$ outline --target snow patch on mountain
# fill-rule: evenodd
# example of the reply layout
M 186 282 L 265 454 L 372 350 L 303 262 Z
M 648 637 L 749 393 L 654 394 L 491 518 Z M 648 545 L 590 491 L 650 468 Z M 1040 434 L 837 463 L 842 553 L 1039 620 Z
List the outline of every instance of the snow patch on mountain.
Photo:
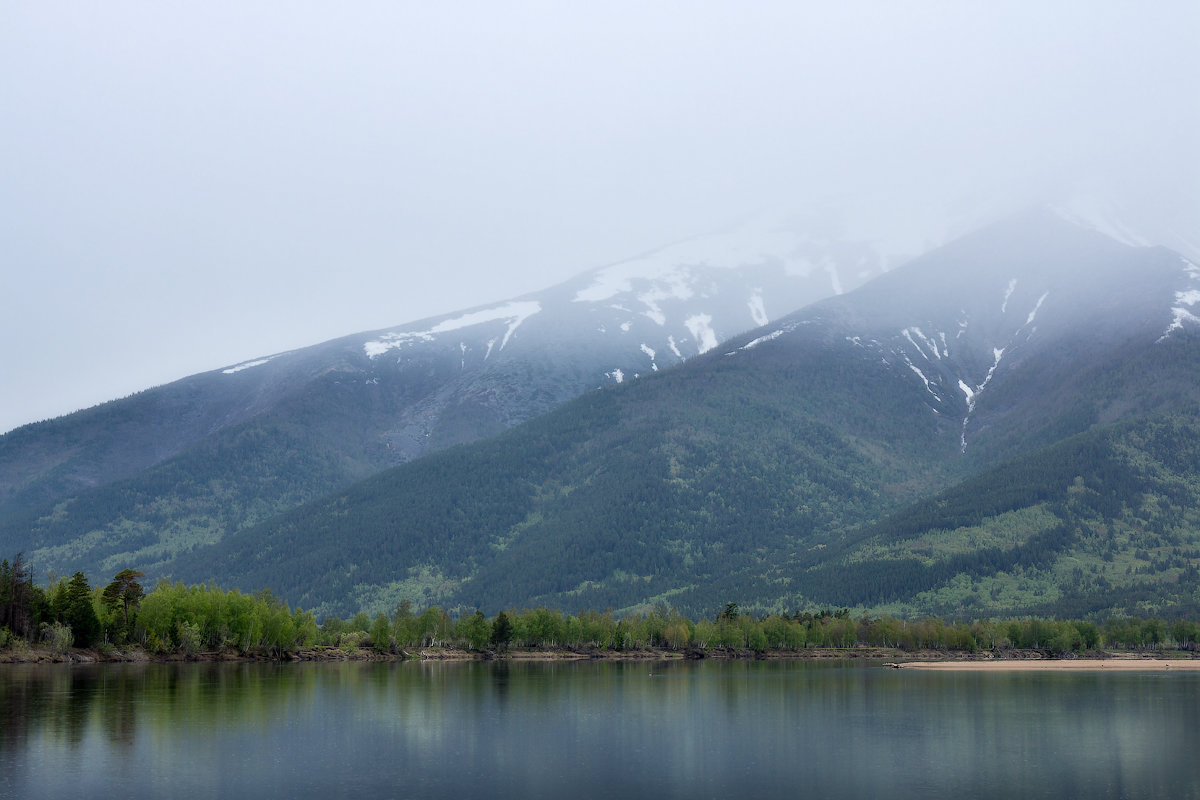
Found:
M 926 390 L 941 404 L 942 398 L 933 390 L 931 382 L 919 368 L 915 366 L 906 354 L 901 353 L 903 360 L 910 369 L 920 377 L 924 384 Z
M 794 251 L 799 241 L 798 234 L 761 223 L 746 225 L 732 232 L 699 237 L 672 245 L 645 256 L 616 264 L 598 271 L 590 285 L 576 293 L 574 300 L 578 302 L 600 302 L 634 290 L 634 281 L 650 281 L 659 284 L 650 299 L 655 300 L 671 297 L 686 300 L 692 296 L 688 281 L 688 268 L 698 266 L 729 269 L 764 263 L 778 258 L 779 254 Z
M 1010 281 L 1006 289 L 1001 306 L 1001 314 L 1007 313 L 1006 312 L 1007 305 L 1010 298 L 1013 293 L 1018 282 L 1016 278 L 1010 279 Z
M 1173 313 L 1173 320 L 1158 341 L 1165 339 L 1174 331 L 1183 328 L 1185 324 L 1200 324 L 1200 317 L 1192 313 L 1186 309 L 1176 307 L 1172 309 Z
M 1032 324 L 1036 316 L 1042 305 L 1050 293 L 1047 291 L 1040 296 L 1033 309 L 1029 314 L 1025 323 L 1026 326 Z
M 541 311 L 541 304 L 537 301 L 513 301 L 500 306 L 464 314 L 443 320 L 428 330 L 390 332 L 382 335 L 379 339 L 365 342 L 363 346 L 366 355 L 373 359 L 393 349 L 415 342 L 435 340 L 437 334 L 461 329 L 493 321 L 507 321 L 508 327 L 500 343 L 500 350 L 504 348 L 517 328 L 527 319 Z M 489 355 L 492 350 L 489 343 Z
M 785 331 L 781 329 L 757 338 L 738 348 L 738 352 L 751 349 L 761 344 L 775 339 L 783 335 Z M 737 351 L 726 354 L 729 355 L 734 355 Z
M 943 351 L 939 346 L 939 339 L 927 337 L 920 328 L 913 326 L 901 331 L 902 335 L 920 352 L 922 356 L 929 360 L 928 353 L 932 353 L 934 358 L 940 360 L 944 355 L 949 356 L 948 350 Z M 945 348 L 945 334 L 939 334 L 941 345 Z M 920 339 L 920 344 L 915 340 Z
M 651 362 L 651 368 L 653 371 L 657 371 L 658 367 L 656 363 L 656 351 L 643 342 L 640 346 L 640 350 L 650 358 Z
M 1200 289 L 1192 287 L 1175 292 L 1175 304 L 1171 309 L 1173 318 L 1171 323 L 1159 338 L 1160 342 L 1169 337 L 1172 332 L 1183 328 L 1185 324 L 1200 324 L 1200 317 L 1190 309 L 1200 303 Z M 1200 267 L 1182 257 L 1183 270 L 1190 283 L 1200 283 Z
M 832 290 L 835 295 L 840 295 L 844 293 L 844 289 L 840 279 L 836 264 L 832 259 L 827 257 L 824 261 L 823 267 L 829 276 Z
M 961 424 L 960 444 L 964 454 L 968 444 L 968 429 L 981 396 L 992 383 L 1005 356 L 1010 349 L 1030 340 L 1032 333 L 1025 324 L 1007 334 L 1007 342 L 1002 346 L 991 346 L 992 363 L 985 374 L 972 376 L 974 358 L 959 350 L 965 346 L 970 350 L 974 348 L 959 339 L 968 329 L 969 316 L 964 311 L 958 320 L 958 336 L 952 339 L 935 323 L 913 325 L 900 329 L 884 342 L 859 336 L 843 337 L 851 345 L 881 354 L 883 363 L 891 365 L 902 363 L 920 379 L 925 390 L 936 399 L 936 404 L 927 404 L 934 413 L 941 413 L 953 395 L 952 387 L 962 393 L 966 408 Z M 1038 301 L 1027 319 L 1031 322 L 1049 295 L 1047 291 Z
M 658 303 L 669 300 L 688 300 L 694 296 L 694 292 L 688 283 L 688 275 L 684 271 L 679 271 L 665 278 L 663 283 L 650 290 L 637 295 L 637 300 L 646 307 L 642 314 L 661 326 L 666 325 L 666 316 Z
M 267 363 L 277 356 L 269 356 L 271 357 L 262 358 L 250 361 L 244 362 L 235 366 L 222 370 L 222 374 L 234 374 L 253 367 L 260 366 Z
M 717 335 L 711 326 L 712 318 L 710 314 L 697 314 L 685 319 L 685 325 L 697 343 L 698 353 L 703 354 L 716 347 L 719 342 Z
M 963 420 L 961 436 L 961 449 L 964 454 L 967 448 L 967 438 L 966 434 L 971 415 L 974 411 L 978 397 L 992 380 L 1006 348 L 993 348 L 994 361 L 983 382 L 973 389 L 960 378 L 959 386 L 966 396 L 967 412 Z
M 655 301 L 651 299 L 651 295 L 647 294 L 639 298 L 647 305 L 647 309 L 642 314 L 660 326 L 665 326 L 667 318 Z
M 769 318 L 766 312 L 764 303 L 760 289 L 756 289 L 755 292 L 748 301 L 748 306 L 755 325 L 760 327 L 768 324 Z

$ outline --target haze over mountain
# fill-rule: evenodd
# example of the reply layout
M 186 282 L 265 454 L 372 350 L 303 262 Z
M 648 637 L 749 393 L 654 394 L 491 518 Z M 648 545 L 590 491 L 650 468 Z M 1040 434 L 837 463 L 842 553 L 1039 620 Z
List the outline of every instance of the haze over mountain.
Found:
M 842 2 L 821 4 L 764 2 L 750 10 L 728 2 L 568 4 L 526 2 L 460 7 L 367 0 L 340 9 L 273 1 L 151 5 L 116 0 L 102 4 L 8 3 L 0 34 L 0 257 L 3 291 L 0 432 L 220 367 L 346 335 L 474 308 L 562 283 L 581 271 L 730 225 L 751 215 L 839 200 L 875 226 L 925 234 L 925 217 L 991 204 L 1059 203 L 1068 194 L 1111 196 L 1160 224 L 1200 220 L 1200 105 L 1187 101 L 1200 81 L 1200 4 L 1186 0 L 1138 4 L 1016 0 L 994 4 Z
M 718 342 L 815 300 L 856 286 L 948 236 L 946 222 L 890 229 L 825 208 L 821 213 L 748 223 L 732 230 L 683 242 L 579 276 L 559 286 L 487 306 L 258 358 L 195 376 L 55 420 L 23 427 L 0 438 L 0 512 L 23 523 L 39 508 L 87 491 L 103 492 L 115 518 L 74 519 L 78 535 L 102 538 L 105 551 L 125 553 L 109 536 L 88 531 L 119 528 L 142 543 L 138 563 L 153 564 L 185 547 L 217 540 L 227 532 L 421 454 L 497 433 L 590 389 L 652 373 L 715 347 Z M 162 506 L 189 508 L 187 514 L 162 527 Z M 134 491 L 119 481 L 141 475 Z
M 1135 480 L 1134 472 L 1170 456 L 1169 437 L 1152 436 L 1153 448 L 1112 434 L 1101 443 L 1045 449 L 1113 423 L 1186 413 L 1176 436 L 1194 430 L 1198 371 L 1200 274 L 1192 263 L 1167 249 L 1127 246 L 1041 211 L 1019 216 L 958 240 L 851 293 L 822 301 L 661 375 L 580 399 L 489 442 L 421 459 L 184 557 L 174 568 L 189 579 L 228 574 L 247 586 L 272 578 L 287 595 L 329 611 L 388 606 L 402 598 L 484 609 L 539 604 L 569 608 L 623 608 L 662 599 L 699 614 L 729 599 L 767 609 L 831 602 L 866 607 L 903 601 L 910 613 L 946 609 L 916 596 L 981 570 L 998 585 L 1018 582 L 1012 571 L 1050 569 L 1058 558 L 1089 565 L 1082 534 L 1049 534 L 1088 523 L 1096 529 L 1091 556 L 1144 552 L 1158 579 L 1157 609 L 1179 584 L 1200 535 L 1185 513 L 1170 531 L 1151 534 L 1139 516 L 1154 486 L 1178 485 L 1173 501 L 1191 509 L 1197 490 L 1193 467 Z M 953 486 L 976 475 L 972 524 L 1005 512 L 1044 516 L 973 540 L 967 535 L 930 548 L 914 570 L 911 557 L 855 561 L 853 542 L 889 542 L 887 516 L 912 500 L 944 490 L 962 508 Z M 1106 500 L 1073 516 L 1052 512 L 1076 479 L 1081 491 Z M 1119 577 L 1110 569 L 1079 588 L 1091 613 Z M 1009 612 L 1047 611 L 1029 591 L 1006 595 Z M 880 590 L 889 576 L 869 569 L 905 572 L 904 592 Z M 940 531 L 938 513 L 927 513 L 928 525 L 906 537 Z M 840 586 L 835 558 L 857 563 Z M 1036 584 L 1038 595 L 1063 589 L 1044 575 Z M 1013 471 L 1042 478 L 1011 489 Z M 975 595 L 975 610 L 985 614 L 989 604 Z
M 313 422 L 319 428 L 345 423 L 364 429 L 350 449 L 378 449 L 368 460 L 380 464 L 400 462 L 426 451 L 496 432 L 588 389 L 659 369 L 713 348 L 720 341 L 815 300 L 858 285 L 937 241 L 929 236 L 893 239 L 831 223 L 827 214 L 819 218 L 761 221 L 729 231 L 683 242 L 607 267 L 588 271 L 559 286 L 489 305 L 378 331 L 357 334 L 301 350 L 265 355 L 16 432 L 1 439 L 8 454 L 0 466 L 0 503 L 24 491 L 48 499 L 64 491 L 99 485 L 142 470 L 221 430 L 286 403 L 323 403 L 322 384 L 334 385 L 357 398 L 348 407 Z M 62 489 L 35 488 L 62 480 Z
M 713 348 L 727 319 L 753 322 L 786 279 L 788 268 L 833 283 L 807 238 L 779 237 L 738 270 L 673 267 L 699 258 L 678 256 L 596 272 L 544 293 L 426 323 L 354 337 L 193 379 L 197 386 L 242 386 L 222 412 L 234 424 L 144 473 L 46 505 L 35 503 L 84 462 L 46 473 L 13 492 L 0 540 L 57 569 L 115 570 L 133 563 L 151 572 L 253 588 L 269 584 L 290 600 L 327 612 L 387 608 L 401 599 L 489 609 L 542 602 L 560 607 L 626 607 L 663 598 L 693 612 L 732 598 L 763 608 L 825 602 L 908 602 L 923 610 L 912 592 L 934 590 L 945 575 L 905 583 L 907 595 L 835 592 L 825 570 L 876 529 L 891 512 L 1016 459 L 1039 459 L 1044 447 L 1113 423 L 1191 409 L 1197 390 L 1196 315 L 1200 276 L 1192 262 L 1164 248 L 1129 246 L 1049 212 L 1028 212 L 962 237 L 851 292 L 829 298 Z M 610 384 L 487 442 L 430 454 L 273 520 L 271 515 L 393 461 L 496 430 L 600 384 Z M 30 447 L 46 425 L 0 438 L 0 454 Z M 1002 541 L 1008 565 L 1039 530 L 1031 527 Z M 1163 548 L 1187 548 L 1196 531 L 1185 525 Z M 386 397 L 408 401 L 402 412 L 372 416 Z M 275 405 L 252 417 L 252 398 L 269 397 Z M 1183 568 L 1172 562 L 1158 571 L 1177 582 Z M 1059 490 L 1048 484 L 1025 493 L 1043 499 Z M 678 368 L 663 369 L 682 355 L 704 351 Z M 1085 463 L 1065 481 L 1091 479 Z M 849 263 L 874 266 L 861 249 Z M 533 373 L 554 377 L 531 389 Z M 1031 607 L 1025 594 L 1008 607 Z M 1192 485 L 1186 471 L 1170 479 Z

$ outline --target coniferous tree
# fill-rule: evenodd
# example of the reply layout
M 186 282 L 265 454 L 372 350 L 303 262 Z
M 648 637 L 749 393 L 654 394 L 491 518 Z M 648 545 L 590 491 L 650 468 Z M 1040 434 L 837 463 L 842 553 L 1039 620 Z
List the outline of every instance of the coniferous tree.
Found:
M 144 589 L 136 579 L 144 577 L 144 573 L 126 568 L 116 575 L 111 583 L 105 587 L 102 596 L 102 603 L 111 609 L 120 609 L 122 613 L 121 639 L 127 637 L 130 631 L 131 617 L 131 609 L 136 616 L 136 611 L 144 594 Z
M 64 599 L 64 607 L 61 621 L 70 626 L 76 644 L 82 647 L 87 647 L 94 643 L 100 631 L 100 625 L 92 601 L 92 594 L 87 579 L 82 572 L 76 572 L 66 584 Z
M 491 643 L 501 650 L 505 649 L 511 640 L 513 635 L 513 627 L 511 622 L 505 612 L 501 611 L 497 615 L 492 625 L 491 638 Z
M 0 627 L 6 627 L 16 636 L 28 636 L 34 631 L 34 608 L 37 590 L 32 581 L 32 571 L 24 560 L 22 553 L 17 553 L 11 564 L 6 558 L 0 565 Z

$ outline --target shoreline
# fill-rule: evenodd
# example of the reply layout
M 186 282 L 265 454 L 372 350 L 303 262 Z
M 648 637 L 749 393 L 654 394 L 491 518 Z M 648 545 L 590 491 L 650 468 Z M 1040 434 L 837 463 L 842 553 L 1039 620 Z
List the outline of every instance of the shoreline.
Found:
M 0 664 L 41 664 L 54 663 L 89 664 L 137 663 L 368 662 L 501 661 L 532 662 L 598 661 L 765 660 L 874 660 L 883 662 L 883 666 L 900 669 L 984 671 L 1065 671 L 1200 670 L 1200 654 L 1192 651 L 1155 651 L 1151 653 L 1116 651 L 1092 651 L 1077 657 L 1055 657 L 1038 650 L 955 652 L 932 650 L 910 651 L 893 648 L 867 647 L 763 651 L 724 648 L 676 650 L 660 649 L 637 650 L 512 648 L 502 652 L 465 650 L 449 647 L 433 647 L 385 652 L 363 649 L 346 650 L 332 647 L 318 647 L 280 653 L 265 651 L 243 652 L 230 648 L 219 651 L 195 653 L 149 653 L 136 647 L 125 650 L 74 649 L 61 655 L 39 648 L 0 651 Z

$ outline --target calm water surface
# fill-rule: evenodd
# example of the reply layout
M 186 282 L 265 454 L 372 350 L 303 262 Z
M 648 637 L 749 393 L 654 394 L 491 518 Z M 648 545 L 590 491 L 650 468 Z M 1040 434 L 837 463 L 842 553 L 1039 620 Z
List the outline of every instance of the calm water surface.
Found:
M 892 670 L 858 662 L 703 662 L 684 663 L 209 664 L 0 667 L 0 797 L 143 797 L 416 797 L 860 797 L 1200 797 L 1200 673 L 969 674 Z

